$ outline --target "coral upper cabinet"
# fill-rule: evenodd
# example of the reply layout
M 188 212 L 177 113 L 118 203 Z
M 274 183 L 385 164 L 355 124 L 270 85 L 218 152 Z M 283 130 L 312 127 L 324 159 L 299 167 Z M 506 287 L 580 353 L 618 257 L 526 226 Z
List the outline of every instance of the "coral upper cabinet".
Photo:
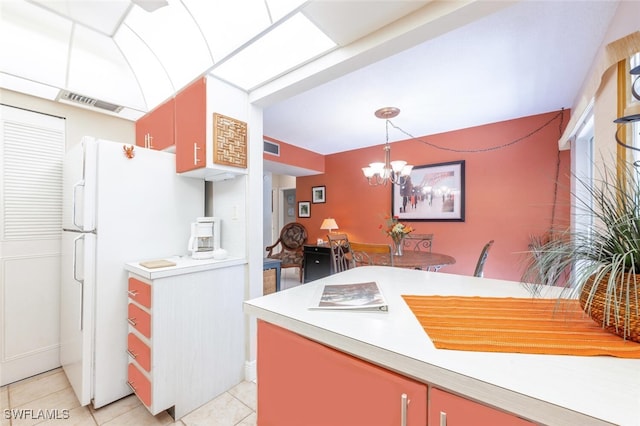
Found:
M 136 121 L 136 145 L 147 148 L 159 150 L 164 150 L 175 144 L 175 100 L 172 98 Z
M 207 155 L 206 148 L 206 116 L 207 106 L 206 101 L 207 97 L 206 78 L 202 77 L 176 94 L 175 98 L 176 142 L 176 171 L 180 173 L 205 167 Z
M 258 321 L 258 382 L 258 425 L 268 426 L 331 425 L 380 425 L 425 426 L 427 418 L 427 386 L 312 341 L 266 322 Z

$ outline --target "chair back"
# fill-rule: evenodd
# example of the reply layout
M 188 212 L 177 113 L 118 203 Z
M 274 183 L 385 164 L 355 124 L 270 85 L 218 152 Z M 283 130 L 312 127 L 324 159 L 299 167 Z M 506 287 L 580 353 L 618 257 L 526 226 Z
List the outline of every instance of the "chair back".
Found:
M 394 266 L 391 245 L 387 244 L 361 243 L 351 242 L 349 245 L 351 253 L 351 261 L 353 267 L 368 265 L 379 265 Z
M 331 255 L 334 273 L 345 271 L 349 269 L 350 263 L 348 255 L 350 249 L 347 235 L 342 233 L 343 234 L 329 234 L 327 235 L 331 251 Z
M 301 283 L 302 281 L 304 267 L 303 262 L 303 246 L 307 243 L 308 234 L 306 228 L 301 224 L 294 221 L 283 226 L 278 239 L 275 243 L 265 248 L 267 252 L 267 258 L 279 259 L 281 262 L 281 268 L 289 268 L 294 267 L 299 268 L 299 278 Z M 279 246 L 279 251 L 275 251 Z
M 413 232 L 406 235 L 404 239 L 404 247 L 407 249 L 411 249 L 417 251 L 422 251 L 431 252 L 432 250 L 433 234 L 418 234 Z
M 489 250 L 494 242 L 494 240 L 490 240 L 484 247 L 482 250 L 475 269 L 474 274 L 475 277 L 483 277 L 483 271 L 484 265 L 488 256 L 488 254 Z
M 282 228 L 279 239 L 281 243 L 284 248 L 290 251 L 297 251 L 302 250 L 304 244 L 306 244 L 308 236 L 306 228 L 301 224 L 297 222 L 292 222 L 287 224 Z

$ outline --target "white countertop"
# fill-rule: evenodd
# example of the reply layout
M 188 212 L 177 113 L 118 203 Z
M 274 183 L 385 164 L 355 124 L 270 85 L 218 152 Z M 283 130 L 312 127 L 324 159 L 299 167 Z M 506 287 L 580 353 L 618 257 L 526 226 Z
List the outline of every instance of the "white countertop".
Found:
M 506 410 L 539 423 L 557 425 L 617 424 L 622 425 L 640 425 L 640 361 L 601 356 L 591 357 L 460 351 L 436 349 L 400 295 L 444 295 L 510 297 L 531 297 L 521 283 L 399 268 L 373 266 L 354 269 L 313 282 L 245 302 L 244 311 L 248 314 L 404 375 Z M 389 312 L 321 311 L 308 309 L 322 283 L 338 284 L 373 280 L 378 283 L 389 305 Z M 545 288 L 543 297 L 555 297 L 553 288 Z
M 188 256 L 172 256 L 161 259 L 175 262 L 176 266 L 163 267 L 159 268 L 147 268 L 139 265 L 146 260 L 160 260 L 158 259 L 148 259 L 126 263 L 124 268 L 128 271 L 148 279 L 155 279 L 190 273 L 205 271 L 213 269 L 229 267 L 248 263 L 245 258 L 235 257 L 228 257 L 222 260 L 210 259 L 204 259 L 200 260 L 194 259 Z

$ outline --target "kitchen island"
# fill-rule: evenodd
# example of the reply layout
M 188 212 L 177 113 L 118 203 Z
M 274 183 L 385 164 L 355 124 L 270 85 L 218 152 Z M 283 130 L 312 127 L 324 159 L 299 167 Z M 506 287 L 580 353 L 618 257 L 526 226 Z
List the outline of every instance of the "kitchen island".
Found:
M 597 356 L 593 357 L 437 350 L 401 296 L 406 295 L 445 295 L 501 297 L 531 297 L 520 283 L 506 281 L 387 267 L 370 266 L 357 268 L 300 286 L 245 302 L 243 311 L 259 320 L 258 343 L 258 423 L 267 424 L 277 416 L 273 409 L 263 408 L 274 404 L 274 393 L 291 406 L 297 401 L 323 407 L 320 411 L 333 411 L 340 417 L 340 406 L 327 407 L 324 400 L 329 393 L 339 395 L 343 388 L 352 394 L 345 397 L 353 411 L 359 410 L 353 387 L 345 386 L 353 377 L 340 381 L 341 374 L 358 369 L 371 368 L 372 374 L 385 373 L 392 379 L 405 379 L 409 385 L 423 385 L 425 402 L 415 400 L 424 397 L 420 390 L 403 392 L 390 405 L 400 411 L 394 424 L 412 424 L 413 409 L 425 410 L 431 424 L 455 425 L 462 411 L 474 413 L 473 424 L 484 424 L 480 418 L 485 415 L 494 415 L 492 424 L 600 425 L 605 424 L 640 425 L 640 360 Z M 387 312 L 364 312 L 308 309 L 317 297 L 319 289 L 325 284 L 377 281 L 390 307 Z M 366 379 L 361 392 L 375 394 L 387 385 L 374 387 Z M 324 376 L 333 380 L 333 389 L 329 391 L 313 381 L 322 381 Z M 270 353 L 275 351 L 267 338 L 281 341 L 279 355 Z M 555 297 L 557 289 L 544 288 L 542 297 Z M 380 407 L 380 402 L 362 405 L 362 411 Z M 283 364 L 278 360 L 289 353 L 295 353 Z M 307 358 L 296 363 L 295 351 Z M 275 383 L 274 370 L 279 374 L 281 384 Z M 287 391 L 292 384 L 291 376 L 297 380 L 296 386 Z M 415 399 L 406 404 L 407 394 Z M 329 398 L 331 405 L 341 400 Z M 339 365 L 337 372 L 332 370 L 333 365 Z M 362 373 L 359 377 L 368 378 L 368 373 Z M 304 399 L 296 400 L 297 395 L 304 395 Z M 262 418 L 261 410 L 270 418 Z M 442 395 L 448 403 L 442 404 Z M 333 360 L 323 364 L 323 359 Z

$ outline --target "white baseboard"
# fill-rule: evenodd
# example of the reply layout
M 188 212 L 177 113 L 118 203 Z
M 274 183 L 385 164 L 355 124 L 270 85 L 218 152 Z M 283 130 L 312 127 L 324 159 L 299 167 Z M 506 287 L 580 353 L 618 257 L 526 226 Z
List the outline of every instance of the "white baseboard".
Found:
M 256 360 L 252 360 L 254 361 L 245 361 L 245 380 L 248 381 L 255 381 L 257 378 L 257 365 Z

